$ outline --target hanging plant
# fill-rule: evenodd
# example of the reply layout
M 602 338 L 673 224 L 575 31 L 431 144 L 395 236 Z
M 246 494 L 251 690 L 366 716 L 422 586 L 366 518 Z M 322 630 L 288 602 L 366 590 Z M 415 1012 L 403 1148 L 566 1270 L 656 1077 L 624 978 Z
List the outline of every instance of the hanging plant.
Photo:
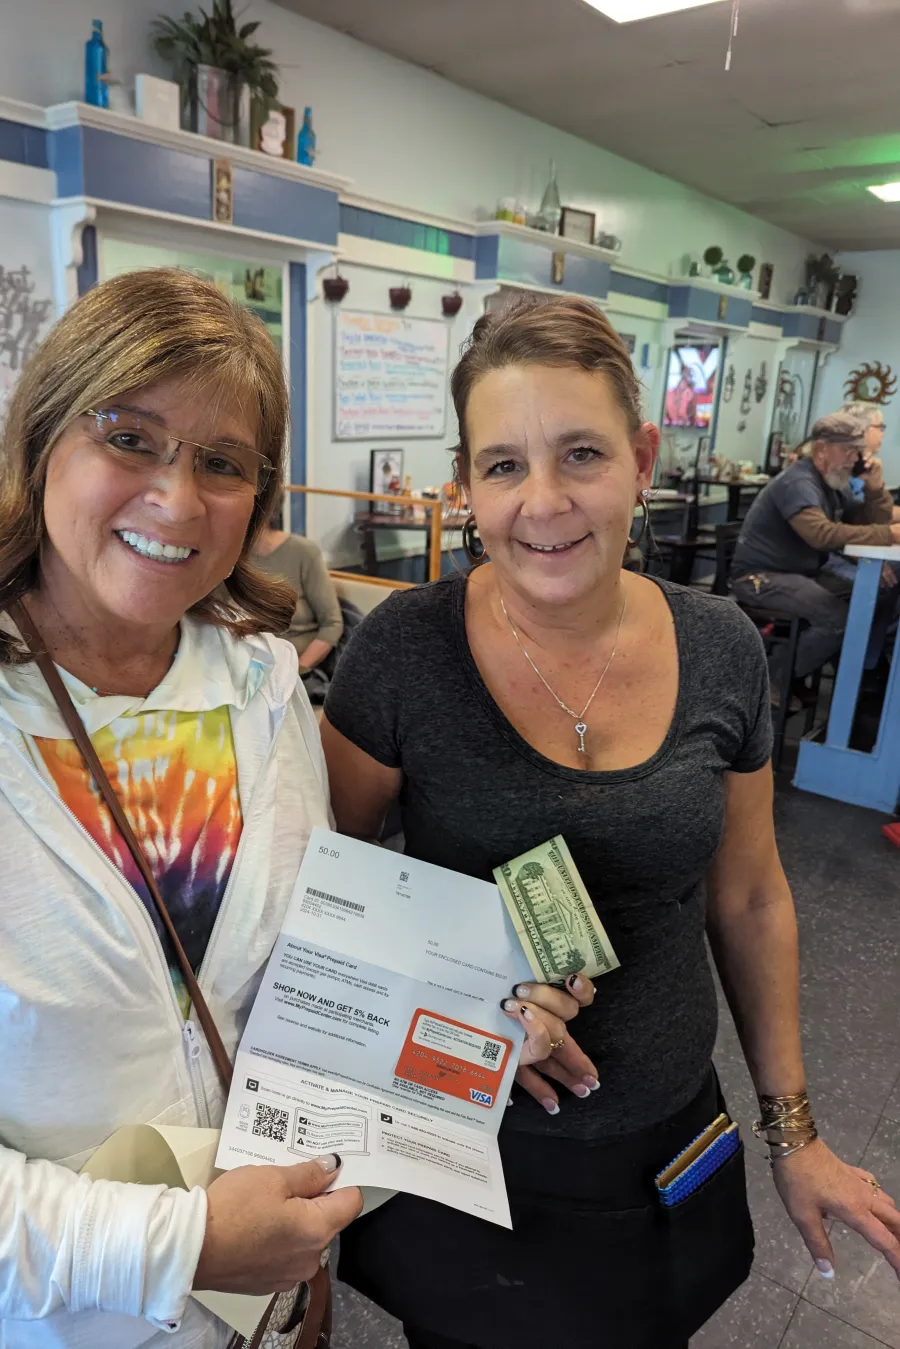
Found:
M 349 282 L 337 270 L 335 276 L 323 278 L 323 291 L 326 299 L 331 302 L 340 303 L 349 291 Z
M 463 298 L 458 290 L 450 294 L 443 295 L 441 300 L 443 316 L 452 318 L 461 310 L 463 303 Z
M 389 296 L 391 308 L 396 311 L 401 311 L 406 309 L 410 302 L 412 297 L 412 291 L 408 283 L 401 286 L 389 288 Z

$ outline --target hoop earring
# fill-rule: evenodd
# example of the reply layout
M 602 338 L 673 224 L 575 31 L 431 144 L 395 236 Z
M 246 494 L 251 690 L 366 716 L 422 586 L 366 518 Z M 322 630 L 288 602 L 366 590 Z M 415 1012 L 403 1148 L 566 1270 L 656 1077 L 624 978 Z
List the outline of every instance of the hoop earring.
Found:
M 476 520 L 474 514 L 470 514 L 462 528 L 462 547 L 467 560 L 473 568 L 478 565 L 485 559 L 485 548 L 477 529 Z
M 641 491 L 639 503 L 641 507 L 642 513 L 641 523 L 637 537 L 633 537 L 629 534 L 628 542 L 631 547 L 636 547 L 641 543 L 649 529 L 650 523 L 649 501 L 650 491 L 646 488 Z

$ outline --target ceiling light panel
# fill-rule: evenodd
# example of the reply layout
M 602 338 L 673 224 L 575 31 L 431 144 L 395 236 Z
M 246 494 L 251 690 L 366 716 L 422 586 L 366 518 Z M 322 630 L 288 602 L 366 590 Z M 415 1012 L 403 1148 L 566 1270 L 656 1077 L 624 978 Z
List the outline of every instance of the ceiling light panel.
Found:
M 880 185 L 869 186 L 868 191 L 885 202 L 890 203 L 900 202 L 900 182 L 892 182 Z
M 679 11 L 697 8 L 715 3 L 723 3 L 723 0 L 586 0 L 587 4 L 618 23 L 629 23 Z

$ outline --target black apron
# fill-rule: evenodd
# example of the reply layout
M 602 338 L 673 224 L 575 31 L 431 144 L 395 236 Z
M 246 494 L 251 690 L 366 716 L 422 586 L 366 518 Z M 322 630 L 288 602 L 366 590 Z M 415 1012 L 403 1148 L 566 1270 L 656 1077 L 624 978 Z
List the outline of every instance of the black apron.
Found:
M 640 1133 L 594 1142 L 501 1130 L 500 1141 L 514 1230 L 510 1231 L 416 1196 L 400 1195 L 349 1227 L 341 1237 L 339 1277 L 407 1324 L 482 1349 L 541 1349 L 573 1342 L 598 1349 L 673 1349 L 684 1344 L 750 1274 L 754 1241 L 746 1194 L 743 1147 L 686 1202 L 666 1210 L 656 1196 L 654 1177 L 725 1108 L 712 1068 L 707 1084 L 695 1100 L 672 1117 Z

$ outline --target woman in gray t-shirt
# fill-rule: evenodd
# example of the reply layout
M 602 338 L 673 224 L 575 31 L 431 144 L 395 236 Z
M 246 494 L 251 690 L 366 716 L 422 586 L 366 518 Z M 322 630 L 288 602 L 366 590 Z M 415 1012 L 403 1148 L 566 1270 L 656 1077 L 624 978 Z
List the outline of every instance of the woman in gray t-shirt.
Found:
M 661 1204 L 654 1179 L 724 1108 L 711 1063 L 717 1005 L 703 937 L 708 934 L 761 1101 L 778 1190 L 825 1277 L 832 1274 L 826 1212 L 858 1228 L 900 1272 L 900 1216 L 866 1173 L 845 1165 L 817 1138 L 807 1098 L 799 1038 L 796 925 L 773 831 L 768 679 L 759 635 L 734 604 L 625 572 L 620 568 L 636 501 L 646 503 L 659 432 L 641 419 L 638 386 L 627 352 L 603 315 L 587 301 L 530 301 L 480 320 L 452 381 L 461 434 L 458 465 L 490 562 L 469 573 L 393 597 L 360 626 L 331 686 L 323 732 L 337 825 L 346 833 L 376 838 L 388 806 L 399 799 L 408 853 L 489 880 L 495 867 L 562 833 L 622 964 L 600 979 L 591 1005 L 537 983 L 511 991 L 507 1012 L 520 1019 L 530 1003 L 562 1018 L 551 1058 L 521 1072 L 500 1136 L 513 1220 L 512 1233 L 411 1195 L 400 1196 L 352 1226 L 342 1239 L 341 1275 L 402 1320 L 411 1349 L 542 1349 L 570 1343 L 614 1349 L 679 1349 L 747 1275 L 753 1246 L 740 1148 L 672 1208 Z

